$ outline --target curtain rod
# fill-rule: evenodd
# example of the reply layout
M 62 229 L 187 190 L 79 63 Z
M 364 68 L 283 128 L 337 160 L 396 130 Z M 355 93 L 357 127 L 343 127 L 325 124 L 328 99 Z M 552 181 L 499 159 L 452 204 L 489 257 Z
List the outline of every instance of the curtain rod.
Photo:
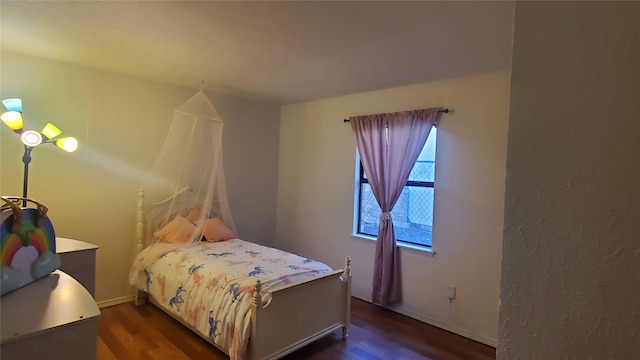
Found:
M 449 112 L 449 110 L 450 109 L 446 108 L 442 110 L 437 111 L 440 113 L 445 113 L 445 114 Z M 343 121 L 346 123 L 350 121 L 349 119 L 344 119 Z

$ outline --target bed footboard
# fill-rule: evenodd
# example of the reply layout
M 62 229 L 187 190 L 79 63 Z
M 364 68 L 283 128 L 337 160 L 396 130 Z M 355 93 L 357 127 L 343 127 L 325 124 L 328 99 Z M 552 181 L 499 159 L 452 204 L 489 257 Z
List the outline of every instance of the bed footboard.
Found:
M 351 302 L 351 271 L 350 258 L 346 258 L 344 270 L 338 270 L 324 276 L 274 291 L 270 302 L 262 307 L 261 303 L 260 282 L 257 282 L 252 308 L 251 325 L 251 333 L 249 343 L 248 358 L 252 360 L 277 359 L 286 355 L 342 327 L 343 340 L 348 337 Z
M 320 277 L 279 289 L 271 293 L 271 300 L 265 305 L 261 305 L 262 291 L 260 281 L 257 281 L 251 308 L 251 325 L 247 357 L 248 360 L 271 360 L 280 358 L 338 329 L 342 328 L 342 338 L 346 340 L 349 332 L 351 301 L 351 259 L 346 257 L 344 270 L 337 270 Z M 137 289 L 135 301 L 136 305 L 141 305 L 148 301 L 186 326 L 190 328 L 183 320 L 175 316 L 158 303 L 144 291 Z M 194 330 L 194 332 L 208 341 L 206 337 Z

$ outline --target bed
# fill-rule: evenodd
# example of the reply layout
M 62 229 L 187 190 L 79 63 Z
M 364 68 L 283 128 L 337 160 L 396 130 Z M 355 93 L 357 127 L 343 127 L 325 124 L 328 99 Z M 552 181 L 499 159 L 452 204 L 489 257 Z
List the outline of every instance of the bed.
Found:
M 182 191 L 172 198 L 152 205 L 145 210 L 141 189 L 138 202 L 136 240 L 137 255 L 130 273 L 130 283 L 137 287 L 136 304 L 141 305 L 147 300 L 174 318 L 235 360 L 278 359 L 312 342 L 342 328 L 342 338 L 347 340 L 350 316 L 351 286 L 350 258 L 346 257 L 344 269 L 335 270 L 320 262 L 276 249 L 235 238 L 217 242 L 202 241 L 184 244 L 176 244 L 151 241 L 150 236 L 164 225 L 168 202 L 177 218 L 189 211 L 193 203 L 188 191 Z M 215 208 L 208 216 L 215 219 Z

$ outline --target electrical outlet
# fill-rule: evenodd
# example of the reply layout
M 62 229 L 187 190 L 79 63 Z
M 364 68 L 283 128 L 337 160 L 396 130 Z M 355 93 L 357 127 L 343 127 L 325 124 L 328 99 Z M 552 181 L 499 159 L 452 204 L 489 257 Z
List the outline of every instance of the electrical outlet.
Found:
M 454 300 L 456 297 L 456 287 L 452 285 L 447 285 L 447 296 L 450 301 Z

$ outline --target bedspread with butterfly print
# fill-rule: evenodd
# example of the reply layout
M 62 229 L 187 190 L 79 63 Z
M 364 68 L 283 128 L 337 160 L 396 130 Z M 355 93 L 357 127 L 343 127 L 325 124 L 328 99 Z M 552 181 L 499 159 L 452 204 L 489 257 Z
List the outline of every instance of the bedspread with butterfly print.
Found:
M 250 332 L 251 306 L 256 280 L 260 279 L 262 286 L 262 301 L 265 305 L 269 300 L 270 292 L 289 284 L 305 281 L 332 271 L 330 267 L 322 263 L 280 250 L 237 239 L 213 243 L 201 242 L 190 246 L 159 243 L 150 246 L 137 255 L 130 273 L 129 282 L 138 288 L 147 292 L 168 311 L 185 322 L 201 335 L 207 338 L 229 354 L 231 360 L 239 360 L 245 358 Z

